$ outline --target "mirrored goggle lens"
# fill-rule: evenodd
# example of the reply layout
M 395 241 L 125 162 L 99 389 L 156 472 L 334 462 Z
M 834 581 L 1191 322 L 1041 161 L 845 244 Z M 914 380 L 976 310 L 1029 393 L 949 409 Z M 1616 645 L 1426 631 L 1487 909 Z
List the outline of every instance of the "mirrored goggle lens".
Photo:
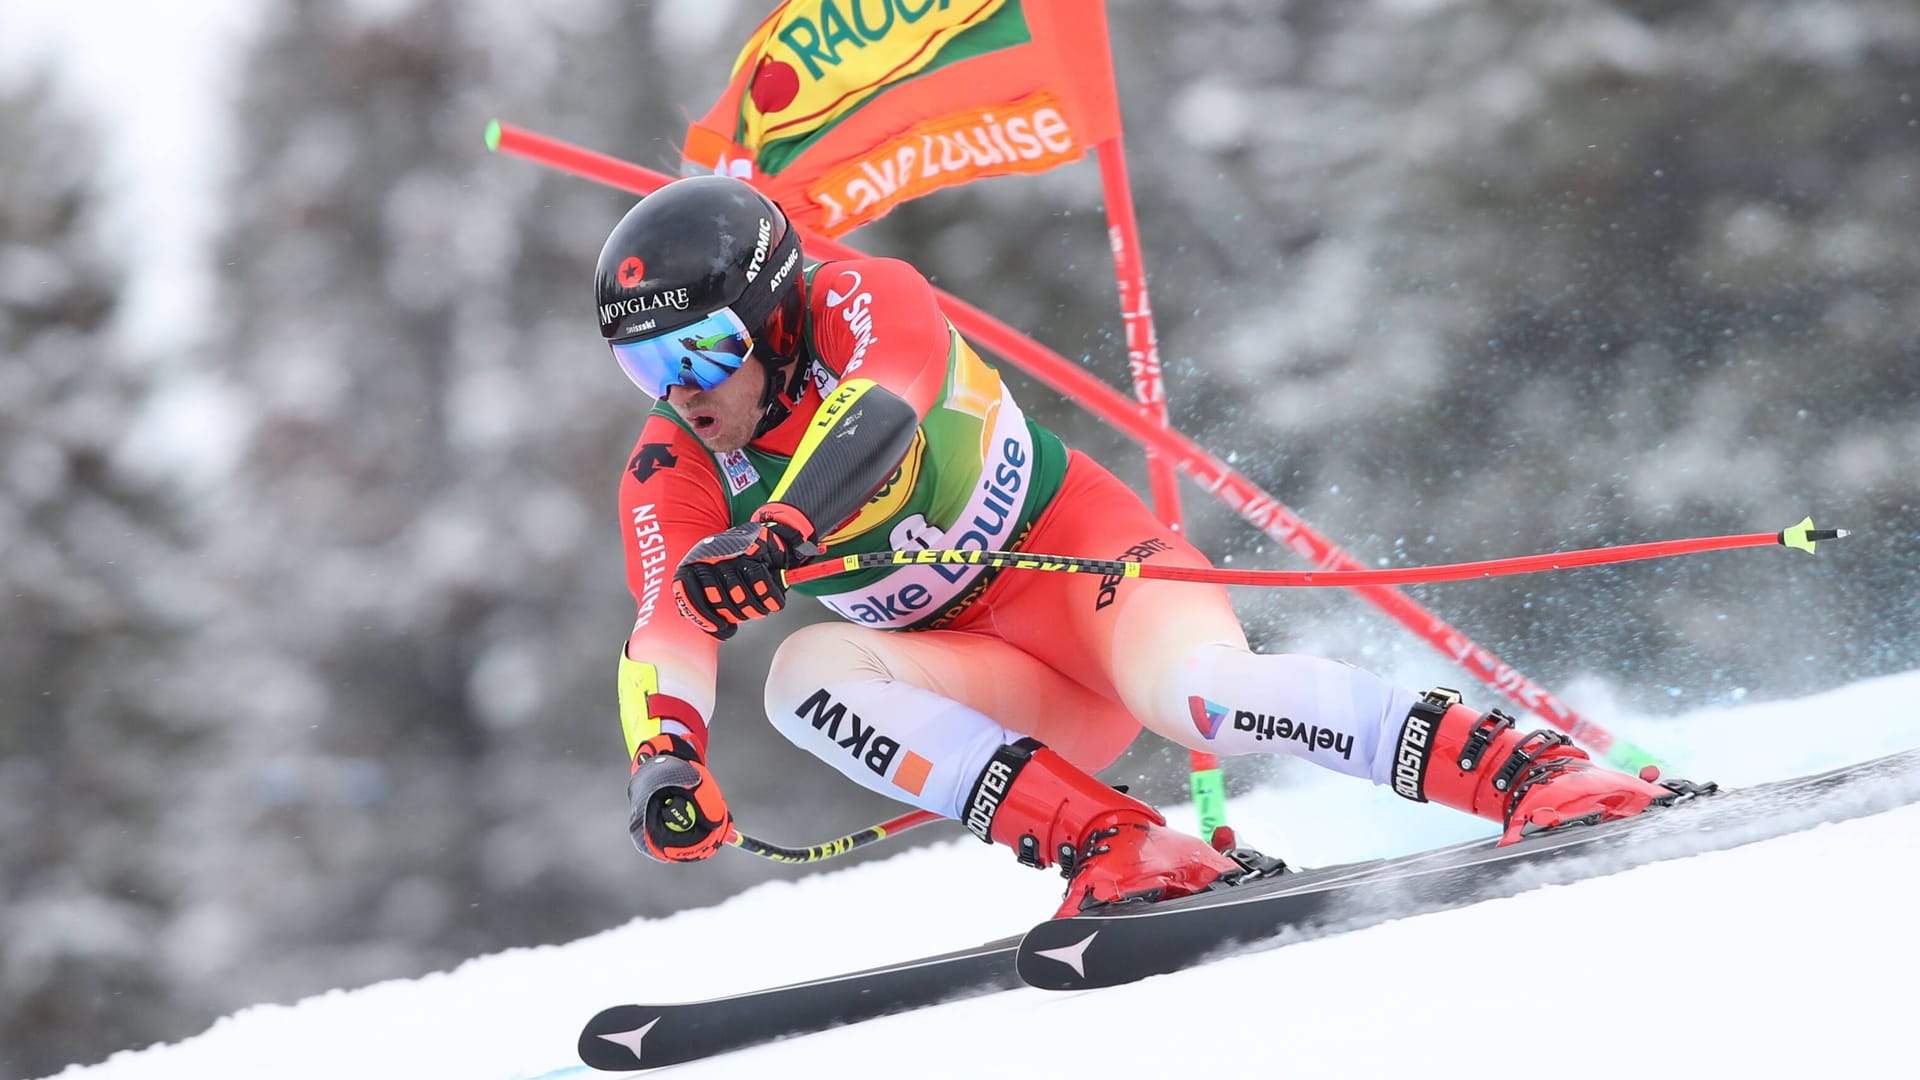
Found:
M 614 343 L 610 346 L 622 370 L 641 389 L 654 398 L 664 398 L 671 387 L 684 384 L 703 390 L 712 390 L 739 368 L 752 349 L 753 339 L 737 316 L 729 309 L 722 309 L 695 323 L 647 339 Z

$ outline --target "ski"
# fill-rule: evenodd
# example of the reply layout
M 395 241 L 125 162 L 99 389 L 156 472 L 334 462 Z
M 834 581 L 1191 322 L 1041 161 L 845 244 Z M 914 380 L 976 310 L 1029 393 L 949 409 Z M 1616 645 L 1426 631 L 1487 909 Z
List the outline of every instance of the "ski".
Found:
M 1017 935 L 967 949 L 804 982 L 690 1003 L 628 1004 L 603 1009 L 584 1026 L 577 1047 L 582 1062 L 596 1069 L 619 1071 L 654 1068 L 706 1058 L 796 1034 L 816 1032 L 908 1010 L 1021 986 L 1012 962 L 1020 939 Z
M 619 1005 L 600 1011 L 584 1028 L 577 1043 L 580 1059 L 597 1070 L 634 1071 L 693 1061 L 779 1039 L 1024 985 L 1066 990 L 1114 985 L 1173 971 L 1279 936 L 1302 940 L 1708 851 L 1721 850 L 1920 801 L 1920 748 L 1828 772 L 1702 796 L 1622 821 L 1564 827 L 1499 849 L 1490 838 L 1395 858 L 1285 873 L 1160 904 L 1130 904 L 1041 923 L 1025 934 L 935 956 L 699 1002 Z
M 1507 847 L 1495 847 L 1492 837 L 1398 858 L 1286 873 L 1161 903 L 1129 903 L 1038 924 L 1025 935 L 1018 948 L 1015 968 L 1024 983 L 1045 989 L 1076 990 L 1115 985 L 1177 970 L 1258 943 L 1282 943 L 1356 929 L 1402 917 L 1509 896 L 1540 887 L 1610 874 L 1640 865 L 1747 844 L 1920 801 L 1920 748 L 1813 775 L 1697 796 L 1623 820 L 1594 825 L 1571 825 L 1531 836 Z

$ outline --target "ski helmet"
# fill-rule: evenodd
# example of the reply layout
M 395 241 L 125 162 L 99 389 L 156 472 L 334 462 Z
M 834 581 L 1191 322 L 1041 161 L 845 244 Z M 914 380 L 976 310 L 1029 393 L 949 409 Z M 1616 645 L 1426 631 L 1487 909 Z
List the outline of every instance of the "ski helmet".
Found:
M 768 376 L 758 436 L 785 419 L 805 388 L 806 372 L 798 360 L 803 299 L 800 235 L 775 203 L 742 180 L 717 174 L 678 179 L 638 202 L 613 229 L 599 257 L 595 282 L 600 328 L 623 371 L 646 393 L 660 399 L 676 384 L 711 389 L 733 373 L 751 355 L 766 367 Z

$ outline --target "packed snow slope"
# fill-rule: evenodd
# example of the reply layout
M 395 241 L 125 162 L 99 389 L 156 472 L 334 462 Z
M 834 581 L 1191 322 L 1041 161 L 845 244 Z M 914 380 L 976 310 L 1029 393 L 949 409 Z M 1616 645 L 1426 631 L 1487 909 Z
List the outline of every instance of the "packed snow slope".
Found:
M 1920 967 L 1914 896 L 1920 881 L 1920 805 L 1776 839 L 1239 957 L 1117 989 L 1076 994 L 1016 990 L 769 1045 L 673 1071 L 686 1077 L 849 1076 L 1184 1076 L 1249 1068 L 1261 1075 L 1442 1077 L 1683 1075 L 1701 1069 L 1723 1076 L 1912 1075 L 1913 971 Z M 716 907 L 627 925 L 575 943 L 480 957 L 450 972 L 245 1010 L 184 1043 L 122 1053 L 95 1067 L 66 1069 L 66 1080 L 383 1077 L 500 1080 L 592 1075 L 572 1055 L 580 1023 L 602 1006 L 632 1000 L 692 1000 L 960 947 L 1008 934 L 1051 909 L 1059 879 L 1019 868 L 1005 853 L 962 837 L 858 868 L 757 888 Z M 1920 745 L 1920 672 L 1855 684 L 1811 698 L 1662 718 L 1614 718 L 1620 733 L 1704 778 L 1737 785 L 1812 771 Z M 1300 769 L 1285 785 L 1237 799 L 1231 809 L 1244 838 L 1303 865 L 1343 861 L 1485 834 L 1482 825 L 1439 808 L 1416 806 L 1352 781 Z M 636 861 L 635 873 L 676 873 Z

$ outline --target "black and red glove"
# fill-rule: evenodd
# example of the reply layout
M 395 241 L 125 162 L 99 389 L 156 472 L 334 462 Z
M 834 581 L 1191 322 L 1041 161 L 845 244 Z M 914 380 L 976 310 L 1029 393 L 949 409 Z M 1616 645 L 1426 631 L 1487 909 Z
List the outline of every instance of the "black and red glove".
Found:
M 675 573 L 674 592 L 680 614 L 721 641 L 731 637 L 741 622 L 770 615 L 784 607 L 786 586 L 781 574 L 804 563 L 824 550 L 813 541 L 814 527 L 805 514 L 790 505 L 775 502 L 764 505 L 752 515 L 752 521 L 702 539 L 682 559 Z
M 724 797 L 697 749 L 687 738 L 664 732 L 641 744 L 636 754 L 635 767 L 628 784 L 630 806 L 629 831 L 636 848 L 648 857 L 664 862 L 681 862 L 707 859 L 723 846 L 732 830 L 732 819 Z

